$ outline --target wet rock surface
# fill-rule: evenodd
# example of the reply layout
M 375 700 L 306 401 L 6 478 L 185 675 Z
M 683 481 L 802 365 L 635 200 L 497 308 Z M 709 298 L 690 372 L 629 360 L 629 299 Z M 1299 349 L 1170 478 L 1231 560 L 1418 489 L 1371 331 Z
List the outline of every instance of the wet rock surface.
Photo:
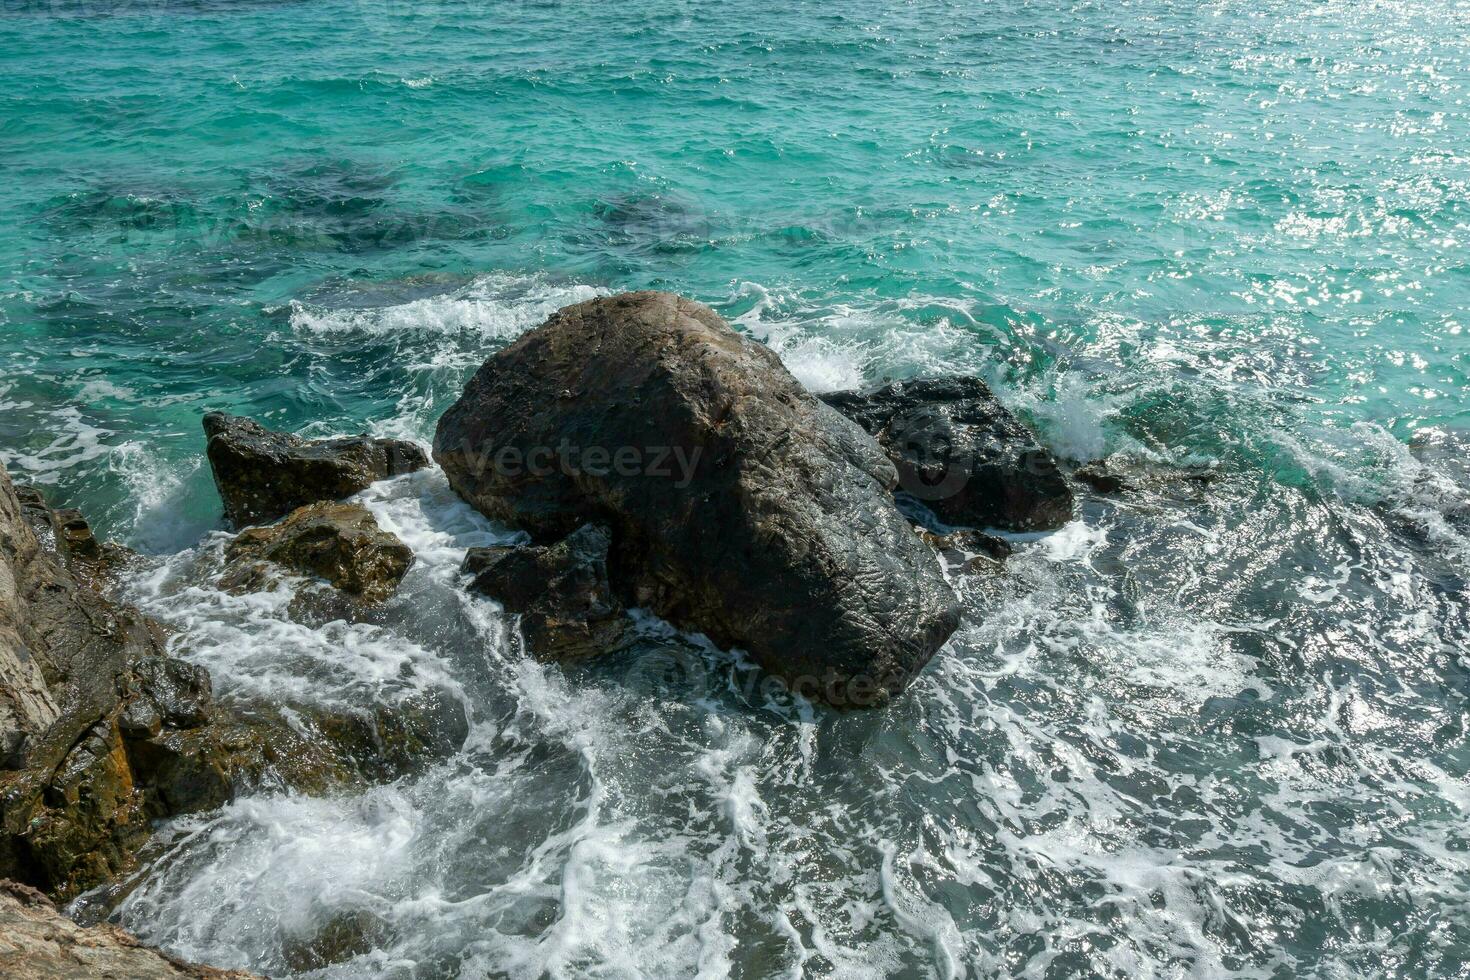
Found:
M 1004 538 L 978 530 L 960 530 L 944 534 L 938 534 L 926 531 L 921 532 L 921 536 L 936 549 L 944 553 L 982 555 L 998 563 L 1003 562 L 1013 554 L 1014 546 Z
M 413 563 L 413 552 L 396 536 L 381 529 L 370 511 L 358 504 L 318 503 L 299 508 L 278 523 L 244 530 L 226 549 L 226 569 L 220 583 L 222 589 L 239 592 L 259 591 L 271 587 L 277 576 L 276 568 L 323 579 L 339 590 L 368 603 L 382 602 L 391 596 Z
M 306 708 L 296 709 L 328 746 L 350 764 L 359 778 L 371 782 L 389 781 L 410 773 L 427 761 L 447 759 L 461 748 L 469 734 L 470 722 L 464 704 L 448 691 L 435 688 L 415 694 L 391 705 L 379 705 L 354 711 L 328 711 Z
M 318 792 L 354 779 L 362 769 L 346 747 L 308 738 L 278 715 L 243 718 L 215 704 L 208 672 L 166 654 L 161 627 L 131 607 L 110 599 L 69 567 L 96 554 L 90 547 L 74 555 L 48 533 L 77 521 L 75 516 L 49 510 L 38 493 L 16 490 L 0 467 L 0 749 L 0 874 L 68 898 L 127 870 L 156 819 L 220 806 L 240 791 L 270 784 Z
M 1217 466 L 1180 464 L 1122 454 L 1116 454 L 1105 459 L 1092 460 L 1076 467 L 1071 474 L 1075 480 L 1100 495 L 1107 496 L 1131 494 L 1146 491 L 1173 496 L 1182 493 L 1196 493 L 1208 487 L 1222 477 L 1222 471 Z
M 0 975 L 12 980 L 81 980 L 85 978 L 117 978 L 121 980 L 249 980 L 254 975 L 192 964 L 146 946 L 130 933 L 111 925 L 81 926 L 64 916 L 43 893 L 14 881 L 0 880 Z
M 891 502 L 898 474 L 872 437 L 807 392 L 768 349 L 739 335 L 706 306 L 670 294 L 643 292 L 595 300 L 566 308 L 486 362 L 438 425 L 433 451 L 455 490 L 483 513 L 528 530 L 539 543 L 556 542 L 585 523 L 604 523 L 610 528 L 609 578 L 624 603 L 651 609 L 676 625 L 702 632 L 723 646 L 744 648 L 763 666 L 801 691 L 843 705 L 876 705 L 903 688 L 956 628 L 960 611 L 932 550 L 916 535 Z
M 900 489 L 926 507 L 947 524 L 1025 531 L 1055 529 L 1072 520 L 1073 495 L 1054 457 L 1014 415 L 999 402 L 984 382 L 976 378 L 952 376 L 897 382 L 869 390 L 826 394 L 822 400 L 853 420 L 879 441 L 898 471 Z
M 339 500 L 361 491 L 378 480 L 413 472 L 429 464 L 423 449 L 409 442 L 360 436 L 310 441 L 291 434 L 267 429 L 251 419 L 212 412 L 204 417 L 203 424 L 207 439 L 206 452 L 229 521 L 239 527 L 275 520 L 302 506 L 318 502 Z
M 1102 494 L 1119 494 L 1134 489 L 1133 485 L 1111 468 L 1105 460 L 1095 460 L 1078 467 L 1073 473 L 1074 478 Z
M 607 565 L 612 533 L 603 525 L 585 525 L 553 545 L 470 549 L 462 569 L 475 576 L 470 587 L 500 601 L 510 613 L 519 614 L 522 633 L 531 652 L 548 659 L 578 659 L 615 648 L 624 637 L 630 624 L 610 584 Z

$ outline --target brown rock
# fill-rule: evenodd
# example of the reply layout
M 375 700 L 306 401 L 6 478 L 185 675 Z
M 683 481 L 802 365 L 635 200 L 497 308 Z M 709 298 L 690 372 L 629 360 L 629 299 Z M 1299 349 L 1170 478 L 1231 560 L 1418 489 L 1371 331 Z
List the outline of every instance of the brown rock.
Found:
M 218 806 L 240 789 L 272 780 L 316 789 L 354 776 L 355 767 L 342 751 L 307 742 L 277 717 L 246 723 L 214 706 L 207 671 L 165 655 L 159 627 L 136 610 L 104 597 L 82 572 L 94 566 L 84 545 L 75 556 L 62 553 L 67 541 L 56 529 L 78 529 L 78 517 L 51 512 L 37 493 L 18 494 L 0 466 L 0 749 L 0 876 L 21 879 L 66 898 L 99 884 L 130 867 L 135 849 L 148 837 L 151 819 Z
M 519 615 L 522 634 L 531 651 L 544 658 L 563 660 L 592 656 L 615 648 L 624 637 L 630 624 L 609 583 L 607 561 L 612 534 L 602 525 L 585 525 L 554 545 L 469 549 L 462 569 L 475 576 L 471 587 L 502 602 L 508 612 Z
M 245 530 L 227 547 L 226 571 L 219 585 L 230 591 L 257 591 L 271 582 L 270 564 L 326 580 L 338 589 L 372 604 L 390 597 L 414 561 L 411 550 L 393 534 L 381 530 L 372 514 L 359 504 L 317 503 L 297 509 L 279 523 Z

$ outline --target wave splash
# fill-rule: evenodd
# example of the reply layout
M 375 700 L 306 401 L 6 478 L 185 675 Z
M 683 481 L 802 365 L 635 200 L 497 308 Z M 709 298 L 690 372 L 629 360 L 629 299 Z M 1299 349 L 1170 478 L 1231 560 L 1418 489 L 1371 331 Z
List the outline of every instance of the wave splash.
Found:
M 1462 766 L 1442 685 L 1465 671 L 1456 654 L 1470 639 L 1463 579 L 1441 561 L 1460 530 L 1464 488 L 1442 462 L 1367 428 L 1337 433 L 1375 451 L 1366 469 L 1332 461 L 1323 430 L 1271 429 L 1269 417 L 1255 431 L 1315 465 L 1309 481 L 1265 481 L 1237 455 L 1208 484 L 1166 478 L 1175 458 L 1154 453 L 1161 480 L 1127 498 L 1087 498 L 1076 522 L 1049 537 L 1019 536 L 1005 576 L 957 574 L 968 622 L 899 704 L 882 714 L 837 716 L 794 699 L 752 700 L 749 663 L 647 620 L 635 651 L 597 664 L 561 668 L 525 660 L 498 605 L 460 589 L 458 567 L 466 547 L 512 539 L 459 502 L 436 469 L 374 486 L 361 498 L 419 557 L 399 597 L 372 623 L 292 624 L 286 594 L 228 600 L 195 583 L 218 539 L 164 560 L 137 588 L 142 605 L 179 628 L 176 649 L 213 669 L 226 696 L 388 700 L 415 683 L 455 684 L 475 713 L 471 738 L 456 758 L 384 787 L 331 799 L 260 795 L 164 828 L 152 863 L 118 913 L 129 928 L 188 957 L 280 974 L 322 977 L 790 973 L 866 976 L 1075 970 L 1249 972 L 1315 961 L 1313 951 L 1282 952 L 1285 933 L 1340 937 L 1344 962 L 1365 968 L 1422 945 L 1421 889 L 1435 881 L 1437 903 L 1470 903 Z M 915 328 L 889 308 L 846 314 L 774 307 L 744 288 L 728 300 L 742 326 L 841 385 L 871 378 L 871 357 Z M 1135 370 L 1135 395 L 1084 381 L 1055 389 L 1050 372 L 1017 375 L 1006 396 L 1045 421 L 1082 413 L 1090 427 L 1041 429 L 1077 455 L 1113 444 L 1148 456 L 1148 430 L 1128 429 L 1131 405 L 1175 384 L 1168 358 Z M 459 357 L 458 335 L 480 329 L 454 315 L 427 319 L 424 332 Z M 396 431 L 425 435 L 422 405 L 407 402 Z M 1247 387 L 1221 383 L 1199 403 L 1257 398 Z M 1352 942 L 1366 920 L 1381 924 L 1379 939 Z M 902 370 L 962 366 L 941 356 Z M 1323 820 L 1324 800 L 1344 800 L 1336 820 Z

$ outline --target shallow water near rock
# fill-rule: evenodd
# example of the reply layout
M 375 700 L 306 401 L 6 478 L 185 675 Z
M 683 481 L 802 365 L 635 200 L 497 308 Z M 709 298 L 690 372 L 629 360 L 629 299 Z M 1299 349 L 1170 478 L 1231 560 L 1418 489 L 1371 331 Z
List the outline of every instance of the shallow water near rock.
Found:
M 319 800 L 264 793 L 161 828 L 117 918 L 147 940 L 206 963 L 312 977 L 1316 975 L 1443 975 L 1470 957 L 1470 758 L 1465 738 L 1470 639 L 1470 380 L 1465 3 L 1457 2 L 885 4 L 389 3 L 9 5 L 0 10 L 0 151 L 11 191 L 0 199 L 0 452 L 11 472 L 151 557 L 130 596 L 176 630 L 171 649 L 211 669 L 220 698 L 362 708 L 445 687 L 473 708 L 473 732 L 457 757 L 386 786 Z M 940 372 L 979 373 L 1069 461 L 1122 454 L 1150 478 L 1122 496 L 1084 495 L 1075 521 L 1053 534 L 1016 536 L 1005 575 L 955 573 L 968 621 L 902 699 L 883 713 L 836 714 L 763 690 L 751 665 L 644 619 L 638 645 L 603 662 L 570 668 L 536 664 L 516 651 L 497 605 L 461 589 L 463 551 L 514 539 L 457 501 L 436 469 L 374 486 L 359 499 L 418 555 L 396 599 L 351 621 L 309 602 L 312 584 L 235 597 L 211 586 L 224 542 L 198 418 L 214 408 L 313 436 L 357 432 L 422 440 L 485 355 L 568 303 L 627 288 L 671 288 L 713 305 L 819 391 Z

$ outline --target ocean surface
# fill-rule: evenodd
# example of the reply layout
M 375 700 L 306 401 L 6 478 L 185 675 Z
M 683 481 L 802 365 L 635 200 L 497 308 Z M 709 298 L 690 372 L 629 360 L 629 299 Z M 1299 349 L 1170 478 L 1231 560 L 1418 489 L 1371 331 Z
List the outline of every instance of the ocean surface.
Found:
M 472 707 L 474 732 L 458 756 L 389 785 L 321 800 L 267 792 L 162 828 L 116 921 L 185 957 L 291 977 L 1335 977 L 1464 975 L 1470 944 L 1470 9 L 1466 0 L 1048 0 L 492 2 L 481 0 L 0 0 L 0 460 L 150 558 L 130 596 L 174 628 L 173 650 L 212 669 L 220 698 L 363 707 L 446 686 Z M 1137 494 L 1082 498 L 1075 523 L 1020 539 L 1004 574 L 955 574 L 967 622 L 901 701 L 885 712 L 842 714 L 752 693 L 749 663 L 648 621 L 639 651 L 576 669 L 537 664 L 516 653 L 498 607 L 459 588 L 463 549 L 512 537 L 460 504 L 436 470 L 373 487 L 364 499 L 419 555 L 399 597 L 362 621 L 294 622 L 287 593 L 236 598 L 211 587 L 224 537 L 199 419 L 223 408 L 310 435 L 366 431 L 423 440 L 482 358 L 563 305 L 606 292 L 653 286 L 708 301 L 818 391 L 939 372 L 979 373 L 1068 461 L 1112 456 L 1151 475 Z

